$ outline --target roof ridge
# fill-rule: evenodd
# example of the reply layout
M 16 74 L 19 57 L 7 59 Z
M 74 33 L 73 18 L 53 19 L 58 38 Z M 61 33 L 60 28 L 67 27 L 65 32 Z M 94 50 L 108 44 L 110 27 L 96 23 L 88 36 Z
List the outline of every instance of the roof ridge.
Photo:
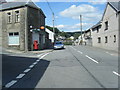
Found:
M 115 10 L 120 11 L 119 9 L 120 8 L 115 6 L 112 4 L 113 2 L 108 2 Z M 119 6 L 120 1 L 119 2 L 116 2 L 116 3 L 118 3 Z M 115 2 L 114 2 L 115 3 Z

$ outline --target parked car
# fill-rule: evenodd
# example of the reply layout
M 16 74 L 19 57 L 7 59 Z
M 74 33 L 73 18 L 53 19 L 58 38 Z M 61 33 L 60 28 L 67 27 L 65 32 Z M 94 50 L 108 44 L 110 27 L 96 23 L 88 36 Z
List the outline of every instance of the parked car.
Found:
M 54 44 L 54 49 L 64 49 L 64 44 L 60 41 L 56 41 Z

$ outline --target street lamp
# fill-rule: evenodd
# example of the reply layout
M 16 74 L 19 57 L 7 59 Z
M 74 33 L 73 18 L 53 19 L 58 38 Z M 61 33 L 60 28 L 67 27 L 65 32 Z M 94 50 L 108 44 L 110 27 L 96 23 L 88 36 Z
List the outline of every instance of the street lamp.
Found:
M 31 28 L 33 28 L 32 24 L 30 27 Z
M 34 31 L 32 30 L 33 26 L 31 24 L 30 28 L 30 32 Z
M 34 32 L 32 31 L 37 32 L 41 32 L 39 31 L 46 29 L 44 28 L 46 27 L 42 26 L 39 28 L 33 28 L 33 26 L 30 26 L 30 32 Z

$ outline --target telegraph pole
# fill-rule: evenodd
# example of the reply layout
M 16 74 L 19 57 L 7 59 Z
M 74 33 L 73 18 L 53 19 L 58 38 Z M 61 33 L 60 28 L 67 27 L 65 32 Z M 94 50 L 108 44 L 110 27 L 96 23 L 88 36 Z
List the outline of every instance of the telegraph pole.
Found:
M 81 36 L 81 45 L 82 43 L 82 15 L 80 15 L 80 24 Z
M 54 13 L 48 1 L 49 0 L 46 0 L 47 3 L 52 13 L 53 21 L 52 19 L 53 24 L 53 28 L 54 38 L 54 43 L 55 41 L 55 29 L 54 24 L 55 18 L 54 17 Z
M 54 21 L 55 17 L 54 19 L 54 12 L 52 12 L 53 18 L 53 27 L 54 39 L 54 43 L 55 41 L 55 32 Z

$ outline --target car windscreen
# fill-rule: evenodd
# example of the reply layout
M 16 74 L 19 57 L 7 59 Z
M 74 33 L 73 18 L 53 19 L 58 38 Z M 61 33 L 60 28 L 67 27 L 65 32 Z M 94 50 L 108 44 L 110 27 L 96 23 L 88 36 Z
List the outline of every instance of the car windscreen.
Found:
M 62 42 L 57 42 L 54 44 L 62 44 Z

